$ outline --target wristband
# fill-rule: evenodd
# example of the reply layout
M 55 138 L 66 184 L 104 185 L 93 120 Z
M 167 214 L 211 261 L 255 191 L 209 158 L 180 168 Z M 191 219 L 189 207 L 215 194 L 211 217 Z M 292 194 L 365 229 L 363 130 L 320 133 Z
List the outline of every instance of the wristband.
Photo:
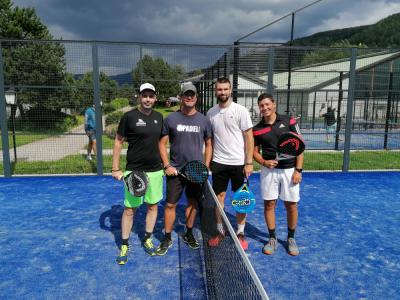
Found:
M 169 164 L 168 164 L 162 168 L 165 170 L 166 170 L 170 167 L 172 166 Z
M 295 168 L 295 169 L 297 172 L 302 173 L 303 169 L 299 168 Z
M 116 172 L 121 170 L 118 169 L 116 170 L 111 170 L 111 172 Z
M 253 163 L 245 163 L 245 165 L 253 165 Z

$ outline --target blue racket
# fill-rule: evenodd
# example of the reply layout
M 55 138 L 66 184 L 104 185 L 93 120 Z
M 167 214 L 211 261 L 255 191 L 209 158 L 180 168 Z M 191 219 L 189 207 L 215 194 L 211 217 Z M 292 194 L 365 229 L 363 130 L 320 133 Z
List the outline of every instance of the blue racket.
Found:
M 204 163 L 198 160 L 194 160 L 187 163 L 184 168 L 180 171 L 178 171 L 178 174 L 182 176 L 192 183 L 201 184 L 203 184 L 208 179 L 209 173 L 208 169 Z
M 232 205 L 236 212 L 243 213 L 248 213 L 252 212 L 254 208 L 256 203 L 254 193 L 249 189 L 249 185 L 248 180 L 246 177 L 244 184 L 234 193 L 232 200 Z

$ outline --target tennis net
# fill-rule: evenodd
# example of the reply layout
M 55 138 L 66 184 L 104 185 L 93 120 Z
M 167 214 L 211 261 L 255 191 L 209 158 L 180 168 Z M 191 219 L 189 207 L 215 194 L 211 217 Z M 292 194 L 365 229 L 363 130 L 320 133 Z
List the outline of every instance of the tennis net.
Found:
M 228 218 L 220 205 L 212 188 L 208 180 L 204 187 L 203 195 L 199 210 L 201 222 L 201 228 L 203 239 L 205 279 L 207 290 L 207 299 L 269 299 L 260 281 L 243 249 L 242 249 Z M 218 235 L 217 223 L 218 215 L 222 216 L 218 219 L 224 224 L 225 236 L 218 245 L 213 247 L 209 246 L 208 241 L 212 238 Z

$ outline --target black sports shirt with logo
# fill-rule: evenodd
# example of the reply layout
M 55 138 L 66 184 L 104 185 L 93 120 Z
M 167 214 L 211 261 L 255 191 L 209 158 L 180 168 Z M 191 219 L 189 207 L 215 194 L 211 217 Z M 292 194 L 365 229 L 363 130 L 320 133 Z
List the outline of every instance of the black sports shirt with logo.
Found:
M 272 124 L 266 124 L 263 118 L 259 123 L 253 127 L 253 131 L 254 139 L 255 146 L 259 146 L 261 150 L 263 159 L 266 160 L 272 160 L 276 158 L 276 154 L 279 136 L 283 133 L 290 131 L 295 133 L 300 134 L 300 131 L 297 124 L 295 119 L 291 117 L 283 115 L 277 114 L 275 122 Z M 276 168 L 285 169 L 295 167 L 295 158 L 292 159 L 280 160 Z
M 162 163 L 159 152 L 158 145 L 163 124 L 163 116 L 158 112 L 154 111 L 148 116 L 142 113 L 136 108 L 124 114 L 120 121 L 117 133 L 124 138 L 128 143 L 127 159 L 126 170 L 138 170 L 148 172 L 154 172 L 162 169 Z

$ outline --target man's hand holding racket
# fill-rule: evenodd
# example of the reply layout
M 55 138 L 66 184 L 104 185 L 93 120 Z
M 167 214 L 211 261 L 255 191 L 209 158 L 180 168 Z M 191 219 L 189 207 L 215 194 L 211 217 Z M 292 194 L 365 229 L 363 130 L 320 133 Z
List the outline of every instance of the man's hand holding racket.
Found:
M 123 172 L 120 170 L 112 170 L 112 172 L 111 173 L 113 178 L 117 180 L 122 180 L 123 176 Z
M 165 170 L 165 174 L 168 176 L 177 176 L 178 174 L 178 172 L 176 168 L 170 165 L 169 165 L 163 170 Z

